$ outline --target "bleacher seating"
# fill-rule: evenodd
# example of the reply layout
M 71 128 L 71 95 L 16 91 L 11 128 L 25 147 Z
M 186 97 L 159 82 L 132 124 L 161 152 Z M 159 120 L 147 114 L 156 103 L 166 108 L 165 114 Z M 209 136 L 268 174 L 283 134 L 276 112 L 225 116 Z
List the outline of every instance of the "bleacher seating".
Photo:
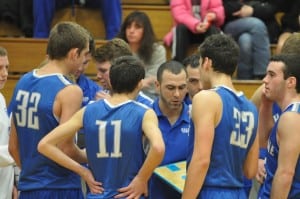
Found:
M 9 56 L 10 65 L 9 70 L 9 77 L 5 87 L 2 91 L 8 101 L 11 98 L 14 87 L 20 76 L 26 72 L 30 71 L 35 68 L 37 68 L 40 64 L 45 58 L 45 51 L 47 43 L 47 39 L 40 39 L 18 38 L 0 38 L 0 44 L 8 50 Z M 254 91 L 261 83 L 261 81 L 250 80 L 248 81 L 235 80 L 234 83 L 237 89 L 243 91 L 247 97 L 251 97 Z M 90 77 L 94 79 L 96 73 L 95 66 L 92 61 L 86 71 L 86 74 Z M 96 40 L 96 46 L 100 46 L 106 42 L 105 40 Z
M 141 10 L 148 14 L 151 20 L 157 39 L 162 40 L 163 36 L 171 29 L 172 25 L 172 18 L 170 13 L 169 8 L 165 0 L 147 0 L 143 1 L 131 0 L 122 1 L 122 17 L 123 19 L 130 13 L 135 10 Z M 73 21 L 78 23 L 83 26 L 91 32 L 95 38 L 100 39 L 105 39 L 105 30 L 101 14 L 99 9 L 95 9 L 78 6 L 74 6 L 74 14 L 72 11 L 71 7 L 64 8 L 57 11 L 52 22 L 52 26 L 59 21 Z M 11 37 L 23 37 L 22 33 L 19 28 L 13 25 L 7 23 L 3 21 L 0 21 L 0 36 Z M 140 3 L 133 3 L 138 2 Z
M 39 65 L 45 58 L 45 54 L 47 42 L 47 39 L 41 39 L 23 38 L 20 30 L 16 27 L 10 24 L 0 21 L 0 44 L 8 50 L 10 63 L 9 72 L 9 77 L 5 87 L 1 92 L 5 95 L 6 99 L 10 100 L 15 85 L 21 75 L 39 66 Z M 146 12 L 150 18 L 155 32 L 158 39 L 161 41 L 164 35 L 169 31 L 172 26 L 172 18 L 170 13 L 168 4 L 169 0 L 122 0 L 123 19 L 131 12 L 135 10 L 140 10 Z M 100 46 L 107 41 L 103 40 L 105 33 L 101 15 L 98 9 L 90 9 L 77 6 L 75 8 L 75 15 L 72 15 L 72 10 L 69 8 L 62 9 L 56 12 L 53 22 L 53 25 L 59 21 L 67 20 L 74 21 L 82 25 L 92 32 L 92 33 L 96 39 L 96 46 Z M 234 83 L 237 89 L 243 91 L 250 98 L 254 91 L 261 83 L 261 81 L 245 81 L 235 80 Z M 95 74 L 96 72 L 94 63 L 92 61 L 86 72 L 87 75 L 93 79 L 95 79 Z M 188 52 L 192 52 L 196 50 L 197 46 L 193 46 Z M 168 58 L 170 58 L 170 49 L 166 47 Z M 271 50 L 275 49 L 275 45 L 271 45 Z M 1 37 L 5 35 L 11 37 Z

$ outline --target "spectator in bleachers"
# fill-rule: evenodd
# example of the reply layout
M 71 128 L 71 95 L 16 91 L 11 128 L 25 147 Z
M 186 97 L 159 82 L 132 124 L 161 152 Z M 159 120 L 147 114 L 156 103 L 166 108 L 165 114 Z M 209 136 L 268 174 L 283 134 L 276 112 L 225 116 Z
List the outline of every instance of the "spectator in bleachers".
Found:
M 119 32 L 118 37 L 126 41 L 129 45 L 134 55 L 144 62 L 146 73 L 146 77 L 143 82 L 144 86 L 142 90 L 146 95 L 153 99 L 157 97 L 158 95 L 155 89 L 156 74 L 159 66 L 166 61 L 166 51 L 163 45 L 158 43 L 150 20 L 146 13 L 139 11 L 134 11 L 127 16 L 124 21 L 121 27 L 120 34 Z
M 280 7 L 282 12 L 284 12 L 283 16 L 280 18 L 282 30 L 282 32 L 280 36 L 278 41 L 276 50 L 276 54 L 280 53 L 282 47 L 287 38 L 290 37 L 293 32 L 299 32 L 300 30 L 300 0 L 286 1 L 281 0 Z
M 175 25 L 170 32 L 166 35 L 164 39 L 164 43 L 168 46 L 172 46 L 172 57 L 173 59 L 181 62 L 187 55 L 188 48 L 191 44 L 196 43 L 201 43 L 204 39 L 206 37 L 213 34 L 220 33 L 220 28 L 224 21 L 224 9 L 222 5 L 222 0 L 208 1 L 210 0 L 171 0 L 170 3 L 171 13 L 175 23 Z
M 25 37 L 32 37 L 33 31 L 33 13 L 32 15 L 33 0 L 25 0 L 27 1 L 21 0 L 1 0 L 0 3 L 0 20 L 2 20 L 10 24 L 16 25 L 16 26 L 20 28 Z M 17 36 L 15 35 L 5 35 L 8 36 Z
M 270 43 L 276 43 L 278 39 L 278 37 L 280 33 L 280 27 L 276 19 L 276 14 L 278 10 L 279 4 L 278 0 L 244 0 L 245 4 L 249 6 L 253 10 L 251 16 L 256 17 L 262 20 L 265 24 L 268 30 L 269 40 L 270 38 Z
M 121 25 L 122 15 L 122 11 L 121 4 L 120 0 L 77 0 L 73 1 L 67 0 L 33 0 L 34 29 L 33 37 L 38 38 L 48 38 L 50 30 L 53 17 L 56 10 L 72 4 L 74 7 L 74 2 L 87 7 L 96 8 L 100 8 L 104 22 L 106 34 L 106 39 L 110 39 L 114 38 L 119 31 Z
M 223 29 L 225 33 L 230 35 L 238 42 L 240 49 L 240 54 L 237 71 L 237 79 L 261 79 L 265 75 L 266 69 L 270 56 L 270 43 L 266 26 L 263 21 L 253 16 L 253 8 L 242 1 L 238 0 L 223 0 L 223 4 L 225 11 L 226 20 Z

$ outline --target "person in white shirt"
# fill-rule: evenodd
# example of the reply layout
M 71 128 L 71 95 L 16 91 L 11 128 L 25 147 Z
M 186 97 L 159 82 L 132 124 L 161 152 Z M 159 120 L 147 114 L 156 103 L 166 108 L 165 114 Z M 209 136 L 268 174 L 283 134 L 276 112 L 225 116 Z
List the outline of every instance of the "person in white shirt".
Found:
M 6 104 L 4 97 L 0 91 L 0 177 L 1 181 L 0 186 L 0 199 L 11 199 L 12 197 L 14 181 L 14 160 L 10 155 L 8 151 L 9 129 L 9 119 L 7 111 Z M 7 81 L 8 73 L 8 67 L 9 63 L 6 49 L 0 46 L 0 89 L 2 89 Z

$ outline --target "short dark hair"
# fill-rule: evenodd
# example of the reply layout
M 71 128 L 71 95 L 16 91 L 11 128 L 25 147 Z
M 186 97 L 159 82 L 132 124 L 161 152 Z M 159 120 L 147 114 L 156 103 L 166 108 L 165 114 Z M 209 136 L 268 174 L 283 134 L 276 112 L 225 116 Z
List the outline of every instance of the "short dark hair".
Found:
M 109 74 L 111 86 L 112 86 L 112 92 L 115 93 L 129 93 L 133 91 L 141 80 L 145 78 L 145 70 L 143 65 L 142 62 L 133 56 L 121 56 L 123 57 L 116 58 L 112 63 Z
M 239 47 L 232 37 L 228 35 L 222 34 L 213 34 L 215 35 L 208 36 L 200 46 L 199 49 L 200 56 L 204 59 L 206 57 L 212 60 L 212 66 L 214 71 L 226 74 L 232 76 L 234 73 L 237 66 L 238 61 L 239 57 Z
M 185 58 L 182 62 L 182 64 L 186 67 L 190 66 L 192 68 L 198 68 L 200 64 L 199 62 L 200 56 L 199 54 L 193 54 Z
M 77 24 L 73 22 L 60 22 L 54 26 L 50 32 L 50 34 L 47 47 L 47 55 L 48 53 L 50 59 L 55 59 L 59 60 L 65 58 L 70 50 L 74 48 L 78 48 L 78 53 L 81 53 L 82 50 L 87 47 L 87 45 L 89 42 L 91 37 L 88 31 L 78 24 Z
M 284 79 L 287 79 L 289 77 L 295 77 L 296 79 L 296 87 L 297 93 L 300 93 L 300 58 L 299 54 L 291 53 L 287 53 L 285 54 L 281 54 L 275 55 L 271 57 L 270 61 L 278 62 L 282 62 L 284 65 L 283 71 L 284 77 Z
M 164 71 L 167 70 L 174 74 L 179 74 L 182 70 L 185 71 L 185 72 L 187 76 L 187 72 L 186 69 L 183 64 L 179 62 L 174 60 L 169 60 L 171 61 L 167 61 L 160 65 L 160 67 L 158 69 L 157 74 L 157 78 L 158 82 L 162 83 L 162 76 Z

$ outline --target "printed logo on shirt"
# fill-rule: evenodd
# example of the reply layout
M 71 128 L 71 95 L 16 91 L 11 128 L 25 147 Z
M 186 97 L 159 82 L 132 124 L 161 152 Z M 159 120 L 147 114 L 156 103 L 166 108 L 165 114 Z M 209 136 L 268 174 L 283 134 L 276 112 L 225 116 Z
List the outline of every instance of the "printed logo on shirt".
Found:
M 189 134 L 189 127 L 182 127 L 181 129 L 181 133 L 188 134 Z

